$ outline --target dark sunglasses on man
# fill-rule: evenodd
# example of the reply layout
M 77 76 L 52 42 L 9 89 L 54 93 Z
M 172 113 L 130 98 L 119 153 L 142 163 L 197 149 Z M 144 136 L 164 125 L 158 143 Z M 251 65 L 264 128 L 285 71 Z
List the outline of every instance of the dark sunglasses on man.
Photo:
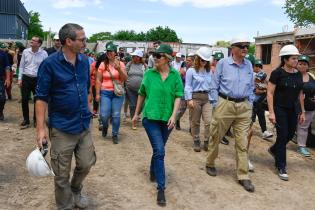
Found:
M 241 49 L 245 49 L 245 48 L 249 49 L 249 45 L 247 44 L 242 44 L 244 45 L 240 44 L 235 44 L 231 45 L 237 47 Z

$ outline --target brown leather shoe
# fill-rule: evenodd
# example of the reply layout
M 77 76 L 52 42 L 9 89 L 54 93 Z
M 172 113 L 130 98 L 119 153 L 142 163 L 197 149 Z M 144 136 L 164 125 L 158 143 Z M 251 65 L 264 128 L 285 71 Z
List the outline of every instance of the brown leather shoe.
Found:
M 206 171 L 208 175 L 212 176 L 216 176 L 217 174 L 216 168 L 214 167 L 210 167 L 206 166 Z
M 255 190 L 254 185 L 252 185 L 251 180 L 239 180 L 239 184 L 242 185 L 245 190 L 249 192 L 254 192 Z

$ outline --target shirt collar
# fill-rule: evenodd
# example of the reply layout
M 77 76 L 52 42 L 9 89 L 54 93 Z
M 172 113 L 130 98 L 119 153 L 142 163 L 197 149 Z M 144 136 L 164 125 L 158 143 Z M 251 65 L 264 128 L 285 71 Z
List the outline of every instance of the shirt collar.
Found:
M 63 60 L 68 62 L 63 52 L 61 51 L 63 50 L 59 50 L 58 52 L 57 50 L 58 56 L 58 58 L 61 62 Z M 82 60 L 82 56 L 79 52 L 76 57 L 78 61 L 81 61 Z
M 234 64 L 239 65 L 237 64 L 236 64 L 232 56 L 229 56 L 228 58 L 228 62 L 230 65 Z M 244 58 L 241 65 L 247 64 L 245 62 L 245 58 Z

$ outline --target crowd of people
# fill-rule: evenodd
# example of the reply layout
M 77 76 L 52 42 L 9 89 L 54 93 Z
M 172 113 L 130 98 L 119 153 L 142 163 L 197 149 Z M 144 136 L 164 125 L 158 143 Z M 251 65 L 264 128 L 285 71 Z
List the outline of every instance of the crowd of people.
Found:
M 211 176 L 218 176 L 215 161 L 218 156 L 220 143 L 226 145 L 230 144 L 225 136 L 233 136 L 235 140 L 236 160 L 236 173 L 239 184 L 247 191 L 254 193 L 255 189 L 248 172 L 255 170 L 248 157 L 253 127 L 257 115 L 261 131 L 261 138 L 271 141 L 273 134 L 267 127 L 265 112 L 269 111 L 268 119 L 276 128 L 276 141 L 268 150 L 274 159 L 277 172 L 281 180 L 288 180 L 286 157 L 286 145 L 296 133 L 298 145 L 297 151 L 306 158 L 312 154 L 306 147 L 307 132 L 315 113 L 315 77 L 308 71 L 310 63 L 309 56 L 301 55 L 294 45 L 284 45 L 280 51 L 281 65 L 269 75 L 263 70 L 263 62 L 248 53 L 250 40 L 237 38 L 231 41 L 231 55 L 225 58 L 222 52 L 213 52 L 209 47 L 200 47 L 196 52 L 185 55 L 173 52 L 171 46 L 158 41 L 154 42 L 155 51 L 147 54 L 138 49 L 128 55 L 112 41 L 107 42 L 103 53 L 94 53 L 86 48 L 86 36 L 83 28 L 76 24 L 65 24 L 54 38 L 54 46 L 45 50 L 41 48 L 42 38 L 35 36 L 31 39 L 29 48 L 25 49 L 22 43 L 0 44 L 0 121 L 4 120 L 4 102 L 13 98 L 11 92 L 13 72 L 15 72 L 20 89 L 23 120 L 20 125 L 22 130 L 30 127 L 29 102 L 32 93 L 35 101 L 33 123 L 37 131 L 37 142 L 39 149 L 50 140 L 51 144 L 51 166 L 55 176 L 55 196 L 58 209 L 71 209 L 73 205 L 82 208 L 88 207 L 88 200 L 81 192 L 83 181 L 96 161 L 96 156 L 91 135 L 90 120 L 98 117 L 100 130 L 103 137 L 107 137 L 110 124 L 112 129 L 111 136 L 114 144 L 118 144 L 123 104 L 128 105 L 132 124 L 131 130 L 137 130 L 140 118 L 153 150 L 149 170 L 150 180 L 157 184 L 157 205 L 166 206 L 165 190 L 166 186 L 164 158 L 167 140 L 173 129 L 181 130 L 180 120 L 188 108 L 190 134 L 192 139 L 192 149 L 196 152 L 206 151 L 208 153 L 205 161 L 206 173 Z M 75 153 L 76 165 L 70 183 L 71 158 Z M 201 118 L 204 124 L 203 137 L 200 133 Z M 45 127 L 48 120 L 48 133 Z

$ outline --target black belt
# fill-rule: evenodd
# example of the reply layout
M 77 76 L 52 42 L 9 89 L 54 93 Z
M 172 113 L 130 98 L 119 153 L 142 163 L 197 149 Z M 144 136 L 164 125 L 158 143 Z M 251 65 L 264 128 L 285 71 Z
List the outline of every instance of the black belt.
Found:
M 219 93 L 219 96 L 227 100 L 232 101 L 237 103 L 242 102 L 243 102 L 247 99 L 245 98 L 235 98 L 229 97 L 221 93 Z
M 209 93 L 209 91 L 195 91 L 192 93 Z

